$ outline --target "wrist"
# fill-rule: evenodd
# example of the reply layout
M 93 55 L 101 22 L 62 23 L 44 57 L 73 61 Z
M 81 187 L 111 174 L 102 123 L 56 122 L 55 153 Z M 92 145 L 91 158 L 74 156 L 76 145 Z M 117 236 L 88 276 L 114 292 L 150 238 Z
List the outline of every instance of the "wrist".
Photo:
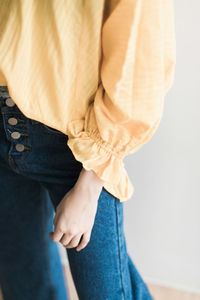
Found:
M 90 186 L 98 189 L 103 187 L 104 181 L 100 179 L 97 175 L 93 170 L 89 170 L 89 171 L 83 168 L 82 169 L 78 179 L 79 183 L 80 183 L 85 186 L 85 185 L 88 186 L 88 185 Z

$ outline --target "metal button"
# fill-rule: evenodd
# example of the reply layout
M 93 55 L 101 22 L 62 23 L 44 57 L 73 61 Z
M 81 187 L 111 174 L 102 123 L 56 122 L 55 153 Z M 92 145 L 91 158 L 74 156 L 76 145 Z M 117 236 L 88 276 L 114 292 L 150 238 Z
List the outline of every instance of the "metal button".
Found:
M 11 133 L 11 137 L 15 139 L 17 139 L 22 135 L 18 132 L 16 131 Z
M 10 97 L 8 98 L 7 98 L 5 102 L 7 106 L 12 107 L 16 104 L 14 102 Z
M 16 144 L 15 147 L 17 151 L 22 152 L 25 148 L 23 144 Z
M 8 123 L 11 125 L 15 125 L 19 122 L 18 121 L 16 118 L 12 117 L 8 119 Z

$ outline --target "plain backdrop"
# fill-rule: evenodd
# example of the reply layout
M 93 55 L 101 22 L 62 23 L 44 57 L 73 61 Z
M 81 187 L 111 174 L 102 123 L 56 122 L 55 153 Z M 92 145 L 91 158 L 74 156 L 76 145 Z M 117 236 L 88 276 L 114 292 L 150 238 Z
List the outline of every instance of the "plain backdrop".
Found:
M 145 279 L 150 282 L 196 292 L 200 294 L 200 160 L 200 12 L 200 0 L 174 0 L 177 56 L 174 85 L 166 95 L 162 120 L 153 137 L 135 153 L 130 155 L 123 160 L 135 189 L 133 197 L 124 203 L 124 223 L 128 250 L 136 266 Z

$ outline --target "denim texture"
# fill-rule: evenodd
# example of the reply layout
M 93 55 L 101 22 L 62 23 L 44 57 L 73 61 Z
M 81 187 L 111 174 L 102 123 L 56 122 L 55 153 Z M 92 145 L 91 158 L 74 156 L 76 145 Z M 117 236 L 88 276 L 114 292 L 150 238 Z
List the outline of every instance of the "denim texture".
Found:
M 53 220 L 56 207 L 65 195 L 75 184 L 83 165 L 73 157 L 73 153 L 67 145 L 68 136 L 42 123 L 29 118 L 23 114 L 17 106 L 7 106 L 6 99 L 10 98 L 7 87 L 0 87 L 0 243 L 0 283 L 4 300 L 65 300 L 69 299 L 57 243 L 53 242 L 49 236 L 49 232 L 54 230 Z M 149 300 L 153 299 L 145 283 L 133 262 L 127 250 L 123 224 L 123 203 L 103 188 L 98 201 L 97 212 L 89 243 L 79 253 L 73 248 L 66 249 L 73 279 L 80 300 Z M 22 144 L 26 147 L 20 152 L 15 148 L 15 144 Z M 17 124 L 13 125 L 9 124 L 9 118 L 17 118 Z M 15 131 L 21 134 L 19 138 L 15 139 L 10 134 Z

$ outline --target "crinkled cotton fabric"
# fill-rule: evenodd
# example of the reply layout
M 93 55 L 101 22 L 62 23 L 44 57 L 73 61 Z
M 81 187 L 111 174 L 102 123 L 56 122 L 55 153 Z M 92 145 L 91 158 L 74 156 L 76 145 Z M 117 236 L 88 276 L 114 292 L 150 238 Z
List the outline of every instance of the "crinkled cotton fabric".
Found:
M 0 86 L 7 86 L 12 99 L 26 116 L 56 129 L 68 135 L 67 143 L 77 160 L 81 162 L 86 170 L 93 170 L 104 182 L 104 188 L 116 197 L 122 202 L 130 199 L 134 192 L 134 187 L 125 168 L 123 161 L 124 157 L 133 153 L 150 140 L 161 120 L 164 106 L 164 97 L 173 84 L 176 59 L 176 48 L 173 0 L 102 0 L 98 1 L 90 0 L 52 0 L 32 0 L 26 1 L 14 0 L 0 1 Z

